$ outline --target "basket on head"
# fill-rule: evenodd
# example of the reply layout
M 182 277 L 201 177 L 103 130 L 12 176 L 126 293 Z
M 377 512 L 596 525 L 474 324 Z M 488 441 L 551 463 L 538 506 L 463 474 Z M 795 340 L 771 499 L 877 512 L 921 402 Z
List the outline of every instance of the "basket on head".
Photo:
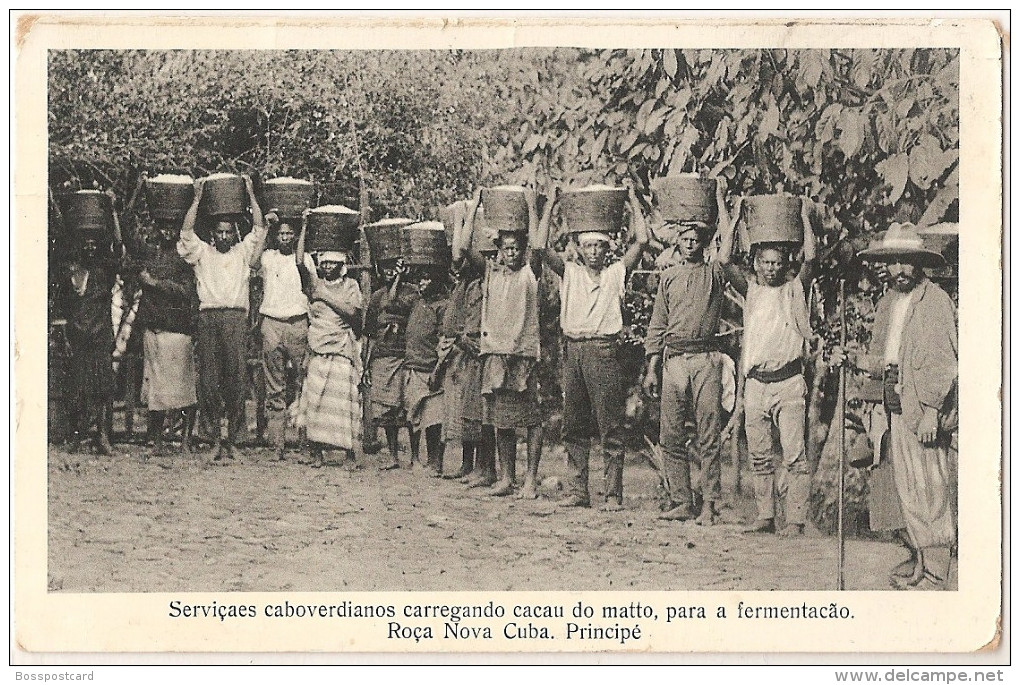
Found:
M 479 206 L 474 217 L 474 226 L 469 249 L 474 252 L 482 253 L 483 255 L 495 253 L 497 249 L 496 241 L 498 237 L 498 233 L 489 226 L 484 207 Z
M 627 201 L 627 189 L 601 185 L 592 185 L 578 190 L 566 191 L 560 200 L 565 233 L 598 232 L 611 233 L 619 231 L 623 224 L 624 209 Z
M 190 175 L 166 174 L 161 174 L 154 177 L 146 179 L 145 189 L 146 193 L 146 200 L 150 216 L 154 219 L 160 219 L 177 221 L 183 218 L 192 204 L 194 196 L 194 181 Z
M 401 255 L 405 263 L 409 265 L 432 266 L 447 266 L 450 262 L 450 251 L 446 241 L 445 228 L 441 222 L 427 221 L 413 224 L 401 228 Z
M 718 216 L 716 196 L 717 180 L 701 177 L 696 174 L 683 174 L 654 179 L 651 183 L 651 187 L 655 204 L 665 223 L 697 222 L 715 226 Z
M 311 210 L 308 215 L 307 222 L 306 243 L 305 247 L 308 252 L 329 251 L 351 251 L 359 237 L 360 212 L 340 205 L 328 205 Z
M 263 185 L 263 193 L 264 197 L 263 210 L 268 211 L 274 208 L 281 219 L 296 219 L 301 217 L 303 212 L 314 205 L 315 187 L 311 181 L 286 177 L 281 177 L 266 181 Z
M 247 206 L 246 188 L 243 178 L 239 175 L 227 173 L 218 173 L 205 177 L 200 207 L 206 216 L 236 215 L 243 214 Z
M 491 188 L 483 188 L 481 194 L 481 203 L 485 208 L 488 224 L 492 230 L 499 231 L 525 232 L 529 231 L 529 211 L 524 187 L 504 185 Z
M 112 237 L 112 205 L 108 196 L 97 190 L 82 190 L 64 196 L 62 200 L 62 211 L 66 228 L 77 233 L 89 233 Z
M 411 219 L 405 218 L 388 218 L 364 226 L 365 235 L 369 245 L 372 260 L 377 264 L 382 261 L 393 260 L 401 257 L 401 229 L 415 222 Z
M 741 214 L 736 221 L 742 221 L 750 247 L 759 243 L 802 243 L 804 238 L 804 227 L 801 212 L 801 197 L 777 194 L 743 197 L 741 204 Z

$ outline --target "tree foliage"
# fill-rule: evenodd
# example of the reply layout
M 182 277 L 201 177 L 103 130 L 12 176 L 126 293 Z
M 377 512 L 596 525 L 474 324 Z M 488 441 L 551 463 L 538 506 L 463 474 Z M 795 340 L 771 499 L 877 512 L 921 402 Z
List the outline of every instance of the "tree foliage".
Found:
M 877 292 L 855 287 L 864 280 L 855 254 L 892 221 L 913 221 L 922 225 L 957 220 L 959 148 L 959 51 L 952 49 L 772 49 L 738 50 L 680 49 L 530 49 L 482 51 L 51 51 L 49 65 L 49 169 L 54 192 L 94 186 L 113 187 L 123 199 L 131 196 L 140 172 L 248 172 L 264 178 L 287 175 L 316 179 L 324 201 L 359 206 L 371 221 L 386 216 L 436 217 L 436 207 L 467 196 L 475 186 L 515 181 L 544 189 L 551 183 L 631 182 L 647 196 L 652 178 L 690 171 L 725 178 L 731 208 L 737 196 L 781 192 L 808 195 L 815 203 L 823 247 L 815 300 L 817 329 L 824 343 L 834 343 L 840 333 L 836 296 L 841 278 L 850 284 L 848 332 L 853 344 L 866 343 Z M 638 290 L 629 295 L 627 316 L 639 334 L 647 317 L 652 293 Z M 835 400 L 831 380 L 820 385 L 826 413 L 818 421 L 828 426 Z M 831 491 L 817 504 L 822 512 L 832 511 Z M 823 454 L 823 480 L 832 476 Z

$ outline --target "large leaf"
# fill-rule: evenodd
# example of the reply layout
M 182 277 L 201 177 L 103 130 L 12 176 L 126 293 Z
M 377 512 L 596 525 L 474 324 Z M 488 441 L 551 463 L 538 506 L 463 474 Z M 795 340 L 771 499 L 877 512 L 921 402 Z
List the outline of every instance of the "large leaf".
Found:
M 908 176 L 909 166 L 909 160 L 907 154 L 899 153 L 879 162 L 876 166 L 876 170 L 880 175 L 885 183 L 891 187 L 889 198 L 890 205 L 896 203 L 903 193 Z
M 665 49 L 663 56 L 663 66 L 666 73 L 671 79 L 676 76 L 678 65 L 675 49 Z
M 855 110 L 845 109 L 839 114 L 838 126 L 840 133 L 838 141 L 839 146 L 847 157 L 853 157 L 859 151 L 865 135 L 863 117 Z

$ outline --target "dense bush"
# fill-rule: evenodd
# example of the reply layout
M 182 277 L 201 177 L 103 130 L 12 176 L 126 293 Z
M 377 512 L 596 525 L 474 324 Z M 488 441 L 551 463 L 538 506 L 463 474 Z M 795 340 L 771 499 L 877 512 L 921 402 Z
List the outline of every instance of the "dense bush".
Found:
M 324 200 L 358 206 L 369 221 L 388 216 L 436 217 L 436 207 L 469 195 L 474 186 L 512 181 L 546 189 L 553 183 L 632 182 L 647 200 L 649 180 L 668 173 L 697 172 L 726 178 L 731 208 L 739 195 L 786 191 L 809 196 L 815 204 L 823 256 L 813 299 L 819 355 L 839 337 L 836 295 L 841 278 L 848 282 L 851 344 L 866 344 L 876 292 L 857 288 L 864 278 L 855 254 L 892 221 L 912 220 L 923 225 L 957 218 L 959 148 L 959 55 L 951 49 L 881 50 L 522 49 L 488 51 L 51 51 L 49 65 L 49 175 L 53 194 L 85 187 L 114 187 L 128 211 L 125 222 L 145 224 L 144 202 L 132 202 L 140 173 L 239 171 L 263 178 L 288 174 L 317 180 Z M 834 382 L 820 370 L 814 374 L 812 452 L 819 463 L 815 509 L 823 525 L 832 519 L 834 457 L 821 447 L 835 406 Z M 627 315 L 632 341 L 640 340 L 651 306 L 647 288 L 638 288 L 628 296 Z M 554 345 L 555 325 L 549 325 L 543 344 Z M 858 504 L 863 490 L 856 480 L 851 499 Z M 556 312 L 554 287 L 547 311 Z M 60 237 L 54 214 L 51 236 Z

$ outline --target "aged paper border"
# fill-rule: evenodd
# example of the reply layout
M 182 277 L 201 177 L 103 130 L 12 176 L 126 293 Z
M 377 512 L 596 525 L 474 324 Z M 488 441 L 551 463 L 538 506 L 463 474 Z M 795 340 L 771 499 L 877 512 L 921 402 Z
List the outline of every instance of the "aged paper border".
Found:
M 731 652 L 810 653 L 964 653 L 996 649 L 1000 639 L 1002 546 L 1000 356 L 994 342 L 1001 339 L 1002 312 L 991 303 L 1001 302 L 1001 57 L 999 36 L 991 22 L 950 19 L 927 21 L 716 20 L 422 19 L 140 17 L 21 17 L 16 37 L 14 206 L 15 234 L 15 363 L 17 387 L 14 481 L 14 650 L 32 653 L 129 652 L 231 652 L 396 653 L 473 652 L 609 651 L 633 654 Z M 284 601 L 330 603 L 343 597 L 332 593 L 53 594 L 47 592 L 46 384 L 34 381 L 46 375 L 46 298 L 33 275 L 45 272 L 46 162 L 46 50 L 66 48 L 158 49 L 407 48 L 499 48 L 558 45 L 583 47 L 916 47 L 957 47 L 961 49 L 961 197 L 960 338 L 961 451 L 965 467 L 960 472 L 960 591 L 953 593 L 837 592 L 670 592 L 358 593 L 359 603 L 433 603 L 466 604 L 498 602 L 625 604 L 636 599 L 663 608 L 672 604 L 727 605 L 731 617 L 723 621 L 712 618 L 678 628 L 648 622 L 648 637 L 623 649 L 604 642 L 499 640 L 409 642 L 386 640 L 385 620 L 336 623 L 326 620 L 284 621 L 263 619 L 228 622 L 168 619 L 168 600 L 265 605 Z M 760 605 L 838 602 L 853 608 L 853 621 L 767 622 L 735 619 L 732 612 L 739 601 Z

